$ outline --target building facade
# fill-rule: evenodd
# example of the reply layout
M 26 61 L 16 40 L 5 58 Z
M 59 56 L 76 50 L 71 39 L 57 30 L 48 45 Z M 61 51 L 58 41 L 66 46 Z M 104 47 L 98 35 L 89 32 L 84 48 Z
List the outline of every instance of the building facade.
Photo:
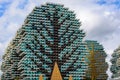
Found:
M 82 79 L 85 74 L 84 70 L 86 69 L 86 64 L 82 60 L 85 56 L 87 53 L 86 49 L 86 45 L 83 41 L 85 34 L 83 30 L 79 30 L 79 28 L 81 24 L 78 19 L 77 20 L 73 11 L 69 11 L 67 7 L 65 9 L 63 5 L 53 4 L 47 3 L 49 4 L 43 5 L 40 7 L 35 7 L 31 13 L 29 14 L 25 20 L 24 24 L 22 26 L 17 32 L 15 37 L 12 41 L 8 47 L 4 56 L 3 55 L 2 72 L 3 70 L 2 80 L 12 80 L 16 78 L 16 77 L 20 79 L 21 80 L 38 80 L 40 74 L 43 74 L 45 80 L 49 80 L 50 79 L 54 63 L 55 62 L 57 62 L 63 78 L 63 80 L 68 80 L 69 75 L 73 75 L 73 79 L 78 80 Z
M 87 46 L 87 50 L 89 51 L 89 55 L 88 53 L 87 56 L 88 62 L 86 59 L 86 61 L 88 64 L 88 68 L 86 72 L 86 77 L 91 78 L 91 79 L 92 80 L 92 78 L 95 78 L 93 80 L 107 80 L 108 75 L 107 74 L 106 72 L 108 68 L 108 65 L 106 61 L 105 60 L 107 56 L 104 50 L 103 46 L 96 41 L 90 40 L 86 40 Z
M 119 78 L 120 76 L 120 47 L 119 47 L 115 50 L 114 51 L 112 55 L 111 64 L 112 62 L 111 71 L 113 74 L 112 73 L 112 78 Z
M 69 75 L 72 75 L 72 79 L 75 80 L 81 80 L 85 79 L 86 73 L 87 67 L 88 69 L 88 64 L 85 59 L 87 54 L 89 54 L 89 50 L 87 50 L 87 46 L 89 45 L 89 42 L 84 42 L 83 39 L 85 37 L 85 33 L 80 29 L 78 28 L 82 25 L 81 24 L 78 19 L 76 19 L 74 12 L 69 10 L 69 9 L 64 7 L 63 5 L 47 3 L 48 4 L 43 5 L 39 7 L 35 7 L 32 12 L 28 15 L 24 22 L 22 26 L 17 32 L 15 37 L 10 43 L 6 50 L 5 54 L 3 56 L 3 60 L 1 68 L 3 72 L 1 79 L 2 80 L 12 80 L 16 79 L 23 80 L 39 80 L 39 76 L 42 75 L 44 78 L 44 80 L 50 80 L 52 74 L 54 63 L 57 62 L 58 66 L 59 69 L 63 80 L 67 80 L 69 79 Z M 98 43 L 95 43 L 95 48 L 95 49 L 99 49 L 102 53 L 100 54 L 103 56 L 102 61 L 104 61 L 106 56 L 104 53 L 103 49 L 100 45 L 96 45 Z M 106 75 L 107 74 L 103 75 L 106 76 Z

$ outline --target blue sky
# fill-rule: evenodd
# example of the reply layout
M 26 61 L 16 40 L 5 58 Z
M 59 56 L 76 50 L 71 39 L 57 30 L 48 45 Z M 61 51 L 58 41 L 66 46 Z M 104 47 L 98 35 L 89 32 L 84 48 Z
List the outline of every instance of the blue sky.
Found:
M 104 44 L 103 45 L 108 56 L 107 57 L 106 61 L 111 65 L 109 60 L 110 60 L 113 50 L 117 48 L 120 44 L 120 23 L 120 0 L 0 0 L 0 64 L 2 60 L 2 55 L 4 54 L 5 50 L 5 49 L 15 35 L 16 31 L 20 28 L 24 21 L 24 20 L 26 17 L 32 10 L 35 6 L 40 6 L 41 4 L 45 4 L 46 2 L 50 2 L 64 4 L 65 7 L 67 7 L 75 12 L 76 16 L 82 23 L 81 29 L 82 28 L 86 32 L 86 36 L 85 39 L 96 40 L 102 44 Z M 108 71 L 109 76 L 112 74 Z

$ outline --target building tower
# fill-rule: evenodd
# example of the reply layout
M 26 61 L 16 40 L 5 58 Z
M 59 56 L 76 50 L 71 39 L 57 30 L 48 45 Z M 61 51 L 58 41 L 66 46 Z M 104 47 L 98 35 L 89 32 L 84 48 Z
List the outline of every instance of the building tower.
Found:
M 87 60 L 86 61 L 88 65 L 88 67 L 86 71 L 86 78 L 92 80 L 107 80 L 107 76 L 108 77 L 106 72 L 108 67 L 107 63 L 105 61 L 106 56 L 107 56 L 102 45 L 100 45 L 97 41 L 87 40 L 86 39 L 87 47 L 87 48 L 89 52 L 89 54 L 87 54 Z
M 43 5 L 40 7 L 35 7 L 31 13 L 27 16 L 24 23 L 21 28 L 17 31 L 15 38 L 11 41 L 3 57 L 3 61 L 1 67 L 3 72 L 2 76 L 2 80 L 13 80 L 17 77 L 21 80 L 39 80 L 39 76 L 42 75 L 44 76 L 44 80 L 50 80 L 53 69 L 54 63 L 57 62 L 59 68 L 61 73 L 62 77 L 63 80 L 68 80 L 70 74 L 71 76 L 72 74 L 72 79 L 75 80 L 82 80 L 85 75 L 85 72 L 87 64 L 82 60 L 87 56 L 84 56 L 88 53 L 86 49 L 86 43 L 83 42 L 83 37 L 84 39 L 85 34 L 82 30 L 78 30 L 81 25 L 81 24 L 78 19 L 76 19 L 74 12 L 69 10 L 68 8 L 64 8 L 64 6 L 63 5 L 47 3 L 48 4 Z
M 120 80 L 120 45 L 115 51 L 114 49 L 114 53 L 112 55 L 111 64 L 112 62 L 111 71 L 113 74 L 112 73 L 112 78 L 119 78 Z

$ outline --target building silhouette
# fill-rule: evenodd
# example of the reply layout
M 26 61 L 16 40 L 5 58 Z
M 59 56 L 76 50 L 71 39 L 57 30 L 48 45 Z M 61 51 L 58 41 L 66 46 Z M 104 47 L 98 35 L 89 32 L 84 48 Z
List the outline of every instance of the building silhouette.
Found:
M 90 40 L 86 40 L 87 46 L 87 48 L 89 52 L 89 54 L 87 54 L 87 58 L 86 62 L 88 63 L 88 67 L 86 71 L 86 76 L 87 78 L 91 78 L 91 80 L 106 80 L 108 76 L 106 73 L 106 71 L 108 67 L 107 62 L 106 63 L 105 59 L 107 56 L 104 50 L 103 46 L 96 41 Z
M 120 46 L 115 50 L 114 51 L 112 55 L 111 64 L 112 62 L 111 71 L 113 74 L 112 73 L 112 78 L 116 78 L 116 79 L 117 80 L 117 77 L 119 80 L 120 78 L 119 79 L 120 76 Z
M 44 76 L 44 80 L 50 80 L 52 76 L 52 71 L 54 71 L 54 63 L 56 62 L 58 66 L 59 70 L 61 74 L 61 78 L 64 80 L 72 79 L 75 80 L 81 80 L 85 79 L 86 73 L 87 67 L 88 69 L 88 64 L 86 60 L 86 55 L 90 53 L 87 49 L 87 43 L 82 40 L 85 36 L 85 34 L 82 29 L 78 29 L 81 25 L 81 24 L 77 18 L 76 20 L 76 17 L 73 11 L 70 11 L 67 7 L 66 9 L 63 5 L 48 3 L 39 7 L 35 7 L 32 12 L 28 15 L 24 22 L 24 23 L 21 28 L 17 31 L 15 38 L 11 41 L 7 48 L 5 53 L 3 56 L 3 60 L 1 68 L 3 72 L 1 79 L 2 80 L 13 80 L 17 78 L 17 79 L 22 80 L 39 80 L 39 76 L 42 75 L 41 78 Z M 73 76 L 69 78 L 70 74 L 71 75 Z M 101 59 L 105 59 L 105 57 Z

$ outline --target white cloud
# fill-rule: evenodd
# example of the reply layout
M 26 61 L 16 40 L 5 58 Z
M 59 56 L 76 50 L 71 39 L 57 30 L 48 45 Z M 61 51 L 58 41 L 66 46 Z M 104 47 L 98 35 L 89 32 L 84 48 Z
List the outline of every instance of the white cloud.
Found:
M 0 25 L 1 23 L 0 32 L 0 53 L 2 53 L 1 55 L 3 54 L 5 47 L 14 36 L 18 28 L 20 28 L 24 21 L 24 20 L 26 17 L 32 10 L 35 6 L 40 6 L 38 5 L 44 4 L 47 2 L 59 3 L 63 4 L 71 10 L 75 11 L 77 18 L 79 18 L 82 23 L 82 27 L 86 32 L 87 37 L 86 38 L 90 40 L 90 39 L 97 40 L 104 45 L 106 51 L 108 55 L 107 60 L 108 62 L 110 59 L 110 55 L 113 51 L 116 47 L 117 48 L 120 43 L 119 41 L 120 39 L 119 34 L 120 36 L 120 28 L 119 23 L 120 25 L 120 19 L 119 14 L 120 16 L 120 10 L 115 8 L 118 6 L 114 5 L 99 5 L 94 2 L 97 0 L 70 0 L 72 1 L 68 0 L 28 0 L 27 5 L 26 3 L 23 9 L 22 9 L 18 7 L 21 2 L 20 2 L 25 0 L 15 0 L 13 1 L 12 1 L 8 8 L 5 11 L 5 12 L 1 18 L 0 16 Z M 0 0 L 1 3 L 4 0 Z M 4 1 L 8 1 L 10 0 L 6 0 Z M 108 73 L 110 74 L 109 71 Z

